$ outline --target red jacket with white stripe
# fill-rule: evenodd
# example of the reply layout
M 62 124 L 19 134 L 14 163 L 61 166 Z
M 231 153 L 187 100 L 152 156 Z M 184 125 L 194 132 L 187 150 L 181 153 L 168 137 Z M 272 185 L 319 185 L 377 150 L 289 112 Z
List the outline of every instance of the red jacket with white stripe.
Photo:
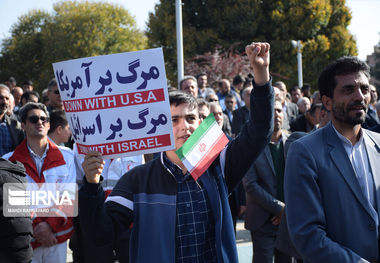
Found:
M 15 151 L 4 155 L 3 158 L 9 158 L 9 160 L 13 161 L 17 160 L 23 164 L 26 170 L 28 183 L 76 183 L 76 175 L 74 159 L 74 153 L 68 148 L 58 146 L 49 140 L 48 139 L 49 147 L 41 171 L 41 176 L 38 175 L 36 166 L 29 152 L 26 141 L 26 138 L 20 145 L 16 147 Z M 56 237 L 58 243 L 64 242 L 71 237 L 73 232 L 72 217 L 63 216 L 59 217 L 37 217 L 33 219 L 33 228 L 39 223 L 43 221 L 47 222 L 50 226 Z M 33 249 L 42 245 L 38 242 L 32 241 Z

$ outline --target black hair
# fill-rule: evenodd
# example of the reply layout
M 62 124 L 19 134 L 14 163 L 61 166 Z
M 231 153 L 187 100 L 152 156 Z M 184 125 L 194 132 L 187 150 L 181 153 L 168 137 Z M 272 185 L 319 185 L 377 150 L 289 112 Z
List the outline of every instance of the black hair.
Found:
M 204 106 L 206 106 L 209 110 L 210 108 L 210 106 L 208 101 L 207 101 L 203 98 L 196 98 L 197 103 L 198 107 L 198 109 Z
M 245 80 L 244 79 L 239 73 L 238 75 L 236 75 L 233 79 L 232 85 L 237 85 L 241 83 L 244 83 Z
M 169 92 L 169 97 L 170 105 L 178 106 L 184 104 L 186 104 L 190 106 L 192 110 L 193 109 L 198 108 L 198 105 L 196 99 L 191 95 L 187 93 L 180 91 L 173 91 Z
M 310 110 L 309 108 L 309 112 L 313 117 L 315 113 L 315 112 L 318 108 L 321 109 L 322 109 L 322 103 L 318 103 L 314 104 L 314 102 L 311 106 Z
M 24 98 L 27 102 L 32 94 L 33 95 L 37 97 L 39 101 L 40 97 L 38 93 L 39 92 L 34 91 L 25 91 L 22 95 L 20 99 L 21 103 Z
M 333 98 L 333 93 L 337 83 L 335 77 L 338 76 L 342 76 L 350 74 L 357 72 L 363 72 L 367 78 L 370 78 L 370 72 L 369 74 L 370 69 L 368 65 L 364 62 L 360 60 L 356 57 L 348 56 L 344 56 L 334 61 L 327 65 L 321 73 L 318 79 L 318 86 L 320 93 L 321 99 L 324 95 L 328 97 Z
M 22 107 L 21 108 L 19 114 L 19 118 L 21 121 L 21 122 L 25 123 L 26 121 L 27 116 L 29 111 L 31 110 L 38 109 L 44 111 L 44 112 L 48 118 L 49 117 L 49 113 L 45 105 L 41 103 L 28 102 Z
M 54 110 L 50 115 L 50 125 L 49 134 L 53 132 L 60 126 L 65 127 L 68 123 L 64 111 L 60 110 Z

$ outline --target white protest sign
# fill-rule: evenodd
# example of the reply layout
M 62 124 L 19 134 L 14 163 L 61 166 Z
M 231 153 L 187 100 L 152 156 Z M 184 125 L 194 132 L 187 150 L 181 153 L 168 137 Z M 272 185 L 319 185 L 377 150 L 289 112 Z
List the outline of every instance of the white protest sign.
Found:
M 94 150 L 101 152 L 104 158 L 114 158 L 170 150 L 174 149 L 174 143 L 165 69 L 162 48 L 147 50 L 71 60 L 52 64 L 68 121 L 75 141 L 77 145 L 79 154 L 85 154 L 89 151 Z

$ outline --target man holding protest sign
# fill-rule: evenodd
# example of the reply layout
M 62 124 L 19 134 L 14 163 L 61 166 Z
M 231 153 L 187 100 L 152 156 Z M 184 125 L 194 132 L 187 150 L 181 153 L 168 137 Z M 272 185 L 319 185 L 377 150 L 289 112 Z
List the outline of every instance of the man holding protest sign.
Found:
M 133 221 L 133 226 L 130 244 L 130 262 L 238 262 L 233 226 L 227 196 L 240 181 L 248 169 L 269 141 L 273 128 L 273 91 L 271 87 L 269 71 L 269 43 L 253 43 L 246 48 L 255 77 L 254 89 L 251 95 L 251 118 L 243 128 L 240 135 L 219 153 L 214 161 L 208 164 L 207 170 L 195 181 L 175 151 L 182 147 L 200 124 L 196 99 L 181 92 L 170 93 L 170 107 L 176 149 L 162 153 L 161 157 L 133 169 L 121 178 L 104 204 L 104 193 L 100 183 L 104 163 L 99 152 L 88 152 L 83 163 L 86 179 L 79 193 L 80 207 L 80 218 L 84 232 L 99 243 L 111 243 L 127 230 Z

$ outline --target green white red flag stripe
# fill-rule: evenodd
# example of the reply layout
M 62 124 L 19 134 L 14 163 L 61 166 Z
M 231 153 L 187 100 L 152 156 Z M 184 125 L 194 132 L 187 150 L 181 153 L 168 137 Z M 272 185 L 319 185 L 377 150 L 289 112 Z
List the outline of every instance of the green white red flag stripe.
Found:
M 190 173 L 192 177 L 196 180 L 203 174 L 215 159 L 228 143 L 228 139 L 219 126 L 214 117 L 211 113 L 200 125 L 193 133 L 183 145 L 183 146 L 175 152 Z

